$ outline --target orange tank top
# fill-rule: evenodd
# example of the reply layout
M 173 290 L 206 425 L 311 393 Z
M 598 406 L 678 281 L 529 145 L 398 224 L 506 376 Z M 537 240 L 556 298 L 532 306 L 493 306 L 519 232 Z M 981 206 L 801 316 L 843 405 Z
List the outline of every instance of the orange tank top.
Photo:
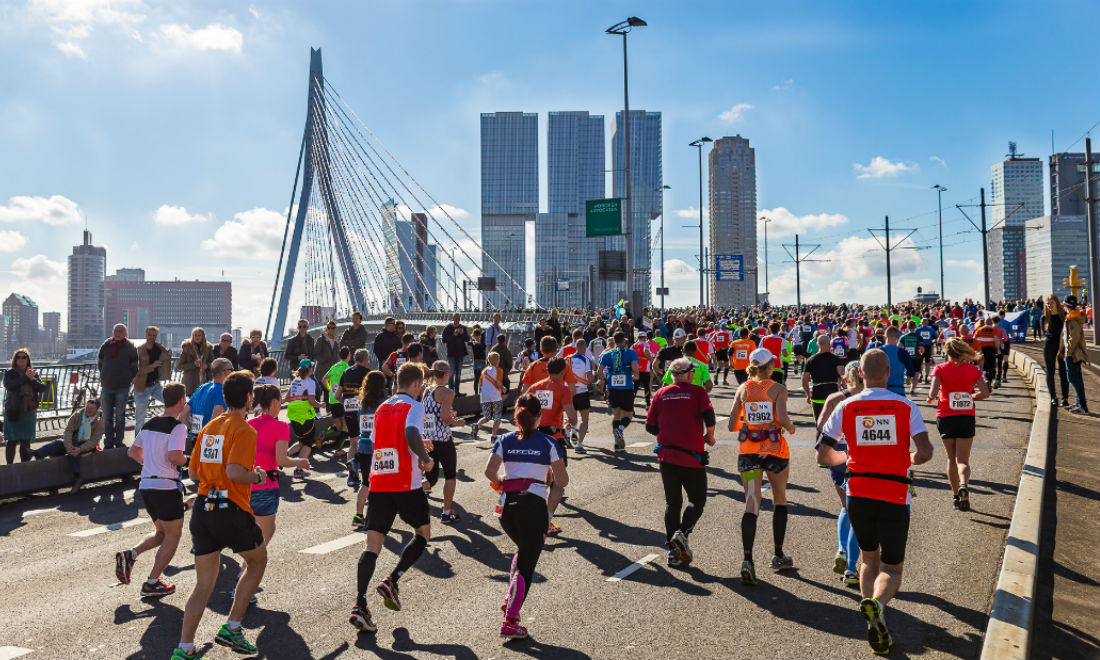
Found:
M 789 459 L 789 448 L 781 428 L 776 422 L 776 400 L 768 394 L 775 382 L 769 379 L 761 381 L 749 380 L 744 383 L 745 398 L 737 425 L 740 443 L 739 454 L 771 454 L 783 459 Z

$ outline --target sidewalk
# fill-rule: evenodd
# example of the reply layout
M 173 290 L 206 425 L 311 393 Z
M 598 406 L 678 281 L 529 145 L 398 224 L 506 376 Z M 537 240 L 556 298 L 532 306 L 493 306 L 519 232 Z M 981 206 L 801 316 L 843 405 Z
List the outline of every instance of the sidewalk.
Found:
M 1100 418 L 1095 411 L 1100 409 L 1100 378 L 1093 369 L 1085 369 L 1082 373 L 1093 416 L 1087 417 L 1070 413 L 1060 408 L 1055 409 L 1052 422 L 1055 440 L 1051 449 L 1044 499 L 1043 532 L 1039 552 L 1038 590 L 1036 596 L 1031 657 L 1037 660 L 1072 658 L 1100 659 Z M 1042 350 L 1040 342 L 1013 345 L 1042 364 Z

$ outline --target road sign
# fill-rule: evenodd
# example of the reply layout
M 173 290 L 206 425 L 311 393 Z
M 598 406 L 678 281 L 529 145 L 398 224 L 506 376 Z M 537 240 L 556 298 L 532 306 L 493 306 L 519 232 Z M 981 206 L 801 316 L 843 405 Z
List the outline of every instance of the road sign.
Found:
M 586 201 L 586 237 L 611 236 L 622 234 L 622 200 L 618 198 L 591 200 Z
M 570 279 L 558 279 L 556 282 L 556 291 L 570 291 Z
M 743 255 L 739 254 L 715 254 L 715 267 L 716 281 L 743 281 Z
M 598 267 L 599 279 L 613 281 L 624 281 L 626 272 L 625 263 L 625 250 L 598 250 Z
M 655 295 L 660 296 L 664 295 L 665 296 L 669 295 L 669 287 L 657 287 Z

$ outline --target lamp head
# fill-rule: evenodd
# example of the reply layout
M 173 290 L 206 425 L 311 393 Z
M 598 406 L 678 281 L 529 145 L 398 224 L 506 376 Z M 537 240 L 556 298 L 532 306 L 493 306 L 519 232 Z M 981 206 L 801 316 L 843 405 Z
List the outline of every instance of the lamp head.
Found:
M 629 17 L 629 18 L 614 25 L 606 30 L 606 33 L 611 34 L 624 35 L 634 27 L 638 27 L 647 26 L 647 23 L 643 20 L 637 17 Z

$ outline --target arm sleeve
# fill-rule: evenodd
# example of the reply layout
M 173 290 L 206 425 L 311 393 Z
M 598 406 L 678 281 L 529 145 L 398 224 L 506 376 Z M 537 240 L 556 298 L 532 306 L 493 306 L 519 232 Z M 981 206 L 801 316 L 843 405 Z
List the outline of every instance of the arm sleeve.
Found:
M 704 410 L 702 414 L 704 425 L 708 427 L 716 426 L 716 416 L 714 410 L 711 408 L 707 408 L 709 409 Z

